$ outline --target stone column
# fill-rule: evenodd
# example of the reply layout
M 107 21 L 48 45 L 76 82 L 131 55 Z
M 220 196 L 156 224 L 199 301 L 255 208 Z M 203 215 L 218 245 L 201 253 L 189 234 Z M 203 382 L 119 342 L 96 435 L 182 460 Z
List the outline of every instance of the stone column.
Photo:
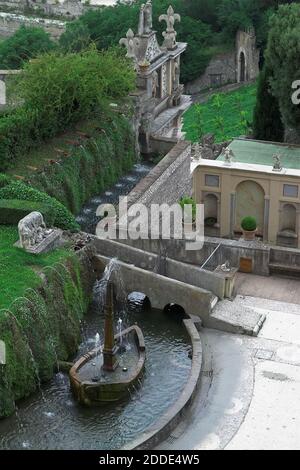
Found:
M 230 196 L 230 235 L 233 239 L 234 235 L 234 230 L 236 214 L 236 192 L 232 192 Z
M 263 236 L 263 240 L 264 242 L 268 242 L 269 240 L 269 226 L 270 208 L 270 200 L 269 196 L 267 196 L 265 197 L 264 216 L 264 223 Z

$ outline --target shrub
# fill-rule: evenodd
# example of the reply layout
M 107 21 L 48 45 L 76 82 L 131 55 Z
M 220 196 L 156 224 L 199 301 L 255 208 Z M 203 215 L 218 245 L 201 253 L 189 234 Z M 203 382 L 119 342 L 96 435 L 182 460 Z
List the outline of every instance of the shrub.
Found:
M 30 213 L 36 211 L 41 212 L 48 227 L 52 226 L 55 218 L 54 210 L 50 206 L 36 202 L 30 201 L 10 200 L 0 199 L 0 224 L 7 225 L 17 225 L 20 220 Z
M 30 176 L 30 185 L 54 197 L 66 206 L 73 214 L 77 214 L 83 205 L 89 198 L 111 186 L 123 173 L 131 168 L 135 160 L 135 143 L 133 133 L 130 124 L 127 119 L 114 113 L 112 118 L 103 123 L 101 132 L 90 129 L 89 134 L 90 138 L 86 140 L 80 147 L 74 147 L 70 149 L 70 157 L 62 159 L 59 165 L 48 165 L 43 172 L 37 172 Z
M 247 217 L 246 217 L 242 220 L 241 225 L 242 229 L 246 231 L 255 231 L 257 227 L 257 223 L 255 218 L 250 216 L 249 216 Z
M 13 181 L 10 184 L 0 189 L 0 199 L 16 199 L 22 201 L 28 201 L 41 203 L 41 207 L 44 205 L 48 205 L 52 209 L 54 216 L 53 224 L 57 227 L 66 230 L 78 231 L 79 227 L 75 220 L 74 216 L 62 204 L 52 197 L 29 186 L 21 182 Z
M 23 73 L 18 76 L 16 90 L 18 97 L 23 104 L 13 112 L 0 118 L 0 170 L 6 169 L 16 159 L 44 140 L 54 136 L 81 120 L 104 113 L 110 100 L 117 100 L 127 96 L 134 87 L 134 72 L 131 64 L 116 51 L 97 52 L 94 47 L 80 54 L 69 54 L 63 55 L 59 53 L 46 54 L 26 64 Z
M 0 189 L 4 187 L 9 184 L 10 184 L 11 180 L 7 175 L 3 174 L 0 173 Z

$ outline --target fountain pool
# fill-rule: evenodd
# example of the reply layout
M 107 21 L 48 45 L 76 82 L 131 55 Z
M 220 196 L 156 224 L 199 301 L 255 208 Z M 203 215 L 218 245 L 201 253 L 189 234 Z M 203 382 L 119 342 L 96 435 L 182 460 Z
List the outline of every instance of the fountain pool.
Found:
M 144 375 L 138 387 L 131 391 L 131 396 L 116 403 L 106 404 L 102 407 L 90 408 L 80 406 L 75 400 L 71 391 L 68 373 L 58 372 L 51 382 L 41 387 L 42 391 L 18 404 L 18 410 L 15 415 L 0 422 L 0 449 L 85 449 L 106 450 L 119 449 L 137 437 L 154 423 L 177 400 L 187 381 L 191 370 L 191 361 L 188 356 L 191 347 L 189 338 L 181 321 L 159 311 L 152 310 L 142 311 L 134 305 L 127 313 L 129 324 L 137 323 L 143 330 L 147 351 L 147 356 Z M 104 315 L 99 319 L 99 311 L 98 304 L 94 303 L 91 307 L 82 326 L 83 340 L 78 352 L 78 358 L 95 347 L 95 333 L 103 331 Z M 118 318 L 125 318 L 118 310 L 116 317 L 116 330 Z

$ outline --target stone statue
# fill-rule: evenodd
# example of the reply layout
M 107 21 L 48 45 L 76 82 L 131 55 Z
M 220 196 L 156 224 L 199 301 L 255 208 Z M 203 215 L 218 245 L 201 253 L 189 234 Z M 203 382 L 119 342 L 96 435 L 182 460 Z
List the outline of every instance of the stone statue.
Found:
M 230 272 L 231 270 L 230 262 L 228 260 L 223 264 L 221 266 L 221 270 L 224 272 Z
M 198 142 L 193 145 L 192 146 L 192 159 L 199 161 L 201 158 L 201 148 L 199 143 Z
M 153 21 L 152 18 L 152 1 L 148 0 L 147 3 L 142 5 L 141 8 L 140 12 L 139 23 L 138 34 L 141 36 L 146 35 L 152 32 Z
M 178 62 L 176 61 L 174 61 L 173 76 L 173 91 L 176 91 L 178 88 L 180 84 L 180 67 Z
M 164 14 L 159 17 L 159 21 L 165 21 L 167 26 L 166 32 L 163 33 L 164 41 L 164 47 L 171 50 L 175 48 L 176 46 L 176 38 L 177 34 L 174 28 L 176 20 L 177 21 L 181 22 L 181 16 L 178 14 L 174 13 L 172 6 L 169 6 L 168 11 L 167 9 L 167 14 Z
M 231 149 L 227 148 L 226 148 L 224 152 L 224 154 L 225 164 L 230 165 L 231 165 L 234 155 Z
M 32 212 L 25 217 L 19 221 L 18 228 L 19 234 L 20 246 L 25 249 L 31 248 L 40 243 L 49 235 L 54 231 L 50 230 L 47 230 L 42 214 L 38 212 Z
M 136 49 L 139 43 L 138 39 L 136 38 L 132 29 L 129 29 L 127 33 L 125 38 L 120 39 L 119 44 L 123 45 L 127 48 L 127 52 L 126 57 L 132 59 L 136 60 Z
M 274 154 L 273 157 L 273 171 L 278 171 L 278 172 L 282 171 L 281 155 L 279 154 Z

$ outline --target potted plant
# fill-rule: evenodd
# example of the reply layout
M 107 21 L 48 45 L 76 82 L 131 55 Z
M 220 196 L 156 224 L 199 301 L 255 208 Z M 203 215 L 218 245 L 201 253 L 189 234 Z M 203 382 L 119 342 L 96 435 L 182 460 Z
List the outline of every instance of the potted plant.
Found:
M 192 221 L 190 222 L 186 222 L 183 217 L 184 233 L 187 234 L 192 233 L 193 231 L 193 227 L 196 220 L 196 203 L 193 198 L 189 197 L 185 196 L 187 197 L 182 197 L 182 198 L 179 203 L 182 209 L 184 210 L 185 205 L 189 205 L 192 206 Z
M 255 218 L 250 216 L 246 217 L 242 220 L 241 225 L 243 233 L 244 240 L 248 241 L 252 241 L 256 239 L 255 238 L 257 230 L 257 222 Z

